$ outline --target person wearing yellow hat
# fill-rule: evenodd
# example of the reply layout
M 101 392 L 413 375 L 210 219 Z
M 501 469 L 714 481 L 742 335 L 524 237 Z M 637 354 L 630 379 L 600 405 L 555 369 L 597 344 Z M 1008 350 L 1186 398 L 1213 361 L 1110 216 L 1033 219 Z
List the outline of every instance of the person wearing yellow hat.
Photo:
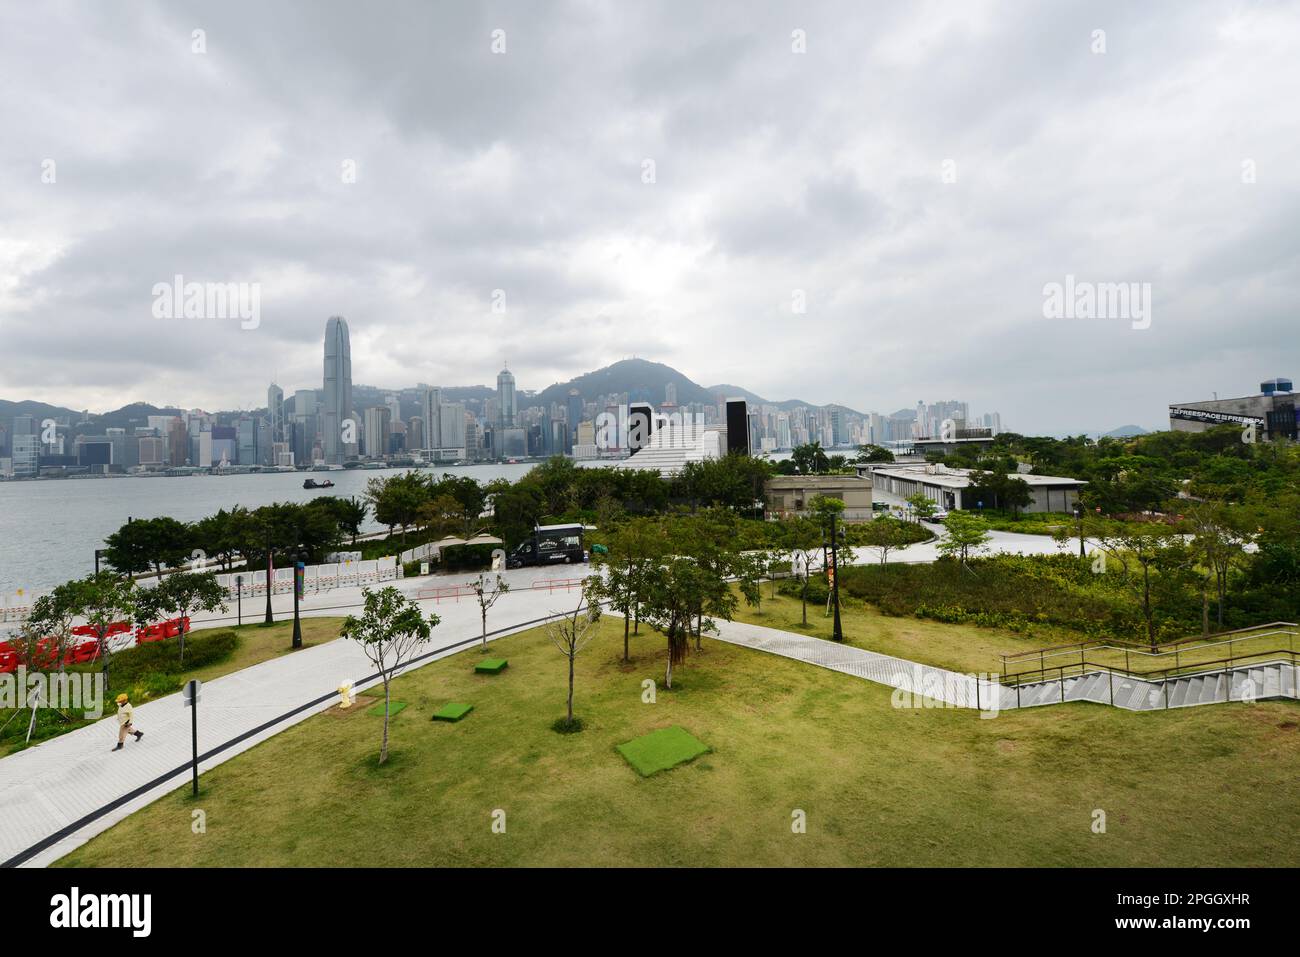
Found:
M 117 716 L 119 727 L 119 737 L 118 742 L 113 751 L 121 750 L 128 735 L 133 735 L 138 742 L 143 736 L 143 732 L 136 730 L 133 724 L 133 710 L 127 694 L 123 693 L 117 696 L 116 701 L 118 707 Z

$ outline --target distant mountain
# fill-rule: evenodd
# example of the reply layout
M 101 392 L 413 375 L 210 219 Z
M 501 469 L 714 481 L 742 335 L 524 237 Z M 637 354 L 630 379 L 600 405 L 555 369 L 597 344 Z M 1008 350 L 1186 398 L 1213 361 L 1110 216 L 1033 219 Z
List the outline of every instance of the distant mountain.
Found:
M 137 426 L 146 426 L 149 415 L 177 415 L 181 410 L 173 408 L 159 408 L 143 403 L 133 403 L 116 410 L 100 414 L 90 413 L 38 402 L 0 400 L 0 423 L 8 424 L 15 416 L 30 415 L 38 420 L 53 419 L 62 424 L 68 424 L 70 435 L 87 434 L 102 434 L 107 428 L 123 428 L 129 431 Z
M 700 403 L 711 404 L 717 402 L 717 394 L 697 384 L 676 370 L 663 364 L 641 359 L 627 359 L 577 377 L 567 382 L 552 384 L 536 396 L 536 403 L 547 407 L 552 403 L 565 404 L 571 389 L 577 389 L 585 402 L 595 401 L 601 395 L 628 393 L 629 401 L 647 401 L 657 406 L 665 402 L 665 387 L 672 382 L 676 387 L 678 404 Z
M 1119 427 L 1103 434 L 1103 437 L 1120 438 L 1149 434 L 1149 430 L 1143 428 L 1139 426 L 1130 424 Z
M 536 396 L 535 403 L 547 406 L 554 402 L 564 406 L 571 389 L 577 389 L 585 402 L 592 402 L 602 395 L 627 393 L 630 401 L 647 401 L 657 406 L 665 402 L 665 387 L 671 383 L 675 385 L 678 405 L 697 403 L 713 405 L 721 398 L 743 398 L 751 404 L 764 404 L 786 409 L 802 405 L 818 408 L 815 404 L 796 399 L 772 401 L 741 387 L 729 384 L 702 386 L 668 365 L 641 359 L 627 359 L 565 382 L 551 385 Z M 829 405 L 824 408 L 839 408 L 854 412 L 846 406 Z

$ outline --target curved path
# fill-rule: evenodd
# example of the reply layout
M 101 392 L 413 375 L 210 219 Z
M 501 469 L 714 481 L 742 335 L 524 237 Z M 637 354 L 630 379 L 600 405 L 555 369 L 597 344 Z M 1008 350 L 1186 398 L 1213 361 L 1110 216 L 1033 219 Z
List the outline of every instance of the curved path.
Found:
M 188 779 L 191 752 L 190 715 L 177 693 L 136 707 L 136 719 L 146 738 L 115 753 L 116 721 L 105 719 L 0 760 L 0 864 L 43 866 L 63 856 L 134 811 L 158 799 Z M 378 679 L 357 644 L 341 639 L 304 649 L 204 683 L 198 716 L 201 773 L 338 702 L 337 685 L 349 679 L 358 687 Z M 896 674 L 914 690 L 959 706 L 974 706 L 974 686 L 970 677 L 802 636 L 723 621 L 720 639 L 782 654 L 899 687 Z M 545 569 L 521 569 L 503 573 L 512 587 L 489 613 L 490 638 L 513 633 L 572 610 L 577 592 L 545 587 L 546 581 L 588 574 L 588 566 Z M 476 640 L 481 628 L 474 598 L 419 603 L 443 619 L 415 668 L 459 651 Z M 346 615 L 360 606 L 361 588 L 343 588 L 302 600 L 303 616 Z M 1062 549 L 1048 537 L 993 532 L 990 551 L 1029 554 L 1055 554 Z M 892 552 L 890 561 L 927 562 L 937 558 L 936 541 Z M 414 598 L 421 588 L 470 580 L 467 575 L 400 581 L 393 583 Z M 244 621 L 255 622 L 262 618 L 265 598 L 244 602 Z M 272 598 L 277 622 L 292 615 L 292 596 Z M 193 618 L 197 628 L 232 624 L 234 614 Z M 857 563 L 875 562 L 873 550 L 858 548 Z

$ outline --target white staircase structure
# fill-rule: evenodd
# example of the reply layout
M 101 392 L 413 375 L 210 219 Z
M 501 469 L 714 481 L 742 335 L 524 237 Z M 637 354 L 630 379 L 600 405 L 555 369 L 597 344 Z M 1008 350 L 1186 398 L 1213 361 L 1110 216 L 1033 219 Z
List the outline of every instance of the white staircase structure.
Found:
M 1235 701 L 1254 701 L 1276 698 L 1300 699 L 1297 686 L 1300 669 L 1295 662 L 1272 660 L 1196 672 L 1166 678 L 1148 679 L 1109 669 L 1101 669 L 1005 687 L 1001 707 L 1005 709 L 1033 707 L 1073 701 L 1089 701 L 1135 711 L 1161 710 Z

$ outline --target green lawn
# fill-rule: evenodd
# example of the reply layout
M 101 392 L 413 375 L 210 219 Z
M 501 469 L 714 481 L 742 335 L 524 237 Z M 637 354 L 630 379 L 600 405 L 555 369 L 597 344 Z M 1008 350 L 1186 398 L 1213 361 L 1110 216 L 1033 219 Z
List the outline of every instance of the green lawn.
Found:
M 371 865 L 447 866 L 680 865 L 999 865 L 1167 866 L 1300 864 L 1300 807 L 1292 798 L 1300 767 L 1300 708 L 1292 703 L 1245 704 L 1137 714 L 1082 703 L 1002 714 L 988 721 L 956 709 L 894 709 L 888 687 L 709 639 L 676 670 L 674 691 L 663 689 L 664 640 L 650 632 L 633 639 L 634 662 L 621 664 L 622 621 L 606 618 L 599 637 L 577 660 L 575 713 L 586 722 L 581 733 L 558 734 L 550 727 L 565 710 L 567 664 L 539 629 L 499 640 L 493 647 L 511 666 L 490 682 L 473 673 L 477 648 L 426 666 L 395 681 L 394 697 L 409 704 L 391 723 L 391 761 L 376 767 L 382 721 L 358 709 L 315 716 L 205 774 L 197 803 L 183 787 L 133 815 L 62 860 L 63 865 L 122 867 L 177 866 L 339 865 L 360 849 Z M 617 745 L 670 726 L 682 726 L 712 750 L 687 763 L 644 779 L 618 754 Z M 456 724 L 430 720 L 448 701 L 474 703 L 473 716 Z M 206 834 L 193 834 L 191 811 L 206 812 Z M 791 833 L 794 812 L 806 812 L 807 834 Z M 953 647 L 969 638 L 969 630 L 926 623 L 954 634 Z M 656 703 L 644 703 L 646 678 L 658 682 Z M 1106 834 L 1091 831 L 1097 809 L 1106 813 Z M 506 833 L 492 830 L 497 810 L 506 812 Z M 925 646 L 919 633 L 890 639 Z
M 1001 654 L 1022 653 L 1048 645 L 1078 640 L 1078 636 L 1043 627 L 1032 637 L 1002 629 L 950 624 L 924 619 L 885 616 L 868 603 L 842 597 L 841 614 L 842 630 L 848 644 L 878 652 L 968 673 L 991 673 L 1001 671 Z M 765 584 L 761 604 L 757 609 L 741 599 L 735 611 L 735 619 L 750 623 L 830 639 L 833 629 L 833 618 L 825 614 L 825 605 L 810 602 L 807 610 L 808 626 L 803 625 L 800 599 L 783 596 L 771 597 L 771 588 Z

